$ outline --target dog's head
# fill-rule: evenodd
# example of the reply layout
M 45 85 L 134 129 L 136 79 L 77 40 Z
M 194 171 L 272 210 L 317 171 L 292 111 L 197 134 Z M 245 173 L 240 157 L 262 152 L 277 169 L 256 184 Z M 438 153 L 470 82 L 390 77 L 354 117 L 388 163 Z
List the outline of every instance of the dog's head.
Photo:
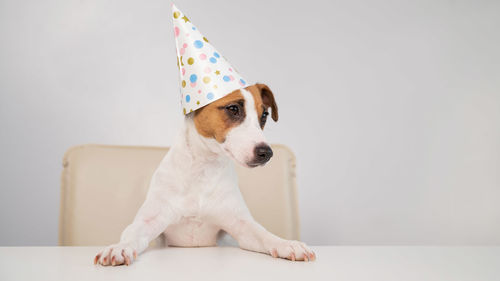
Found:
M 246 167 L 253 167 L 264 165 L 272 157 L 273 153 L 264 136 L 263 131 L 270 108 L 272 120 L 278 121 L 278 109 L 272 91 L 264 84 L 256 84 L 243 89 L 237 90 L 199 109 L 194 112 L 194 123 L 199 134 L 206 138 L 213 138 L 221 148 L 231 157 L 236 161 Z

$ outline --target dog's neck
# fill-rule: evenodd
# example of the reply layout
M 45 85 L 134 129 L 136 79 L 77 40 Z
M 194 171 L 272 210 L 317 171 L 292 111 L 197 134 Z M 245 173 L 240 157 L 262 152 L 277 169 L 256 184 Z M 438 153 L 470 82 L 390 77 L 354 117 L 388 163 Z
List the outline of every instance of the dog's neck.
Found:
M 218 143 L 213 139 L 204 137 L 199 134 L 195 126 L 192 116 L 188 115 L 185 118 L 184 123 L 177 141 L 171 149 L 182 153 L 185 162 L 192 164 L 190 165 L 217 163 L 232 161 L 226 154 Z

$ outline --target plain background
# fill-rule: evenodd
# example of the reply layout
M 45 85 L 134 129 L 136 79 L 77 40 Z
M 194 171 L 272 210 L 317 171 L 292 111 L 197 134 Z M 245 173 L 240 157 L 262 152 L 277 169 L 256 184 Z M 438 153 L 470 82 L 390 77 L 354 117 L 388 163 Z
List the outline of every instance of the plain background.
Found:
M 267 83 L 276 94 L 281 120 L 266 127 L 269 142 L 286 144 L 296 152 L 302 239 L 309 244 L 365 244 L 500 245 L 500 1 L 391 1 L 387 0 L 329 1 L 179 1 L 175 3 L 215 46 L 248 80 Z M 37 0 L 0 0 L 0 245 L 56 245 L 59 201 L 59 181 L 62 155 L 71 146 L 88 143 L 167 146 L 171 144 L 182 120 L 176 62 L 169 1 Z

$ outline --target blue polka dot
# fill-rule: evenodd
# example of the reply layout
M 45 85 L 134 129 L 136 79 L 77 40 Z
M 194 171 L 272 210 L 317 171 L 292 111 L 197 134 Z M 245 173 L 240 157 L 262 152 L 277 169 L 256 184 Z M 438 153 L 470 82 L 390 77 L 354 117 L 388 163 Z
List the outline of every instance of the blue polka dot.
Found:
M 186 97 L 186 102 L 189 102 L 190 100 L 190 95 L 186 95 L 185 99 Z
M 212 56 L 209 60 L 210 62 L 215 64 L 217 61 L 217 59 L 213 57 Z
M 223 79 L 225 82 L 229 82 L 230 81 L 230 77 L 228 76 L 224 76 Z
M 242 79 L 240 79 L 240 81 L 244 86 L 246 83 L 246 81 Z
M 207 99 L 211 100 L 215 97 L 214 96 L 212 92 L 208 92 L 210 93 L 207 93 L 206 98 L 207 96 Z
M 196 30 L 196 26 L 195 28 L 193 25 L 192 30 Z
M 203 46 L 203 42 L 199 40 L 195 40 L 197 41 L 194 41 L 194 46 L 199 49 L 200 48 L 204 47 Z
M 195 83 L 197 80 L 197 75 L 196 74 L 192 74 L 190 77 L 190 79 L 191 83 Z
M 220 55 L 216 52 L 214 52 L 214 56 L 217 58 L 220 58 Z

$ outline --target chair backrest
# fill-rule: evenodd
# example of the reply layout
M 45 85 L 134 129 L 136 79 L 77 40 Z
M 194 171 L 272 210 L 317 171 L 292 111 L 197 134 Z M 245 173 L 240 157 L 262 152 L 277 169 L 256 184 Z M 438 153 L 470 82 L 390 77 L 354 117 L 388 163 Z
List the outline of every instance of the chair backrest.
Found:
M 162 147 L 141 147 L 98 145 L 89 144 L 70 148 L 64 155 L 61 182 L 61 200 L 59 224 L 59 245 L 72 246 L 105 245 L 118 242 L 121 233 L 126 226 L 131 223 L 138 209 L 144 201 L 152 174 L 169 149 Z M 299 239 L 299 226 L 295 174 L 295 157 L 289 149 L 282 145 L 272 145 L 274 156 L 266 166 L 252 169 L 237 167 L 240 189 L 253 217 L 267 229 L 278 236 L 288 239 Z

